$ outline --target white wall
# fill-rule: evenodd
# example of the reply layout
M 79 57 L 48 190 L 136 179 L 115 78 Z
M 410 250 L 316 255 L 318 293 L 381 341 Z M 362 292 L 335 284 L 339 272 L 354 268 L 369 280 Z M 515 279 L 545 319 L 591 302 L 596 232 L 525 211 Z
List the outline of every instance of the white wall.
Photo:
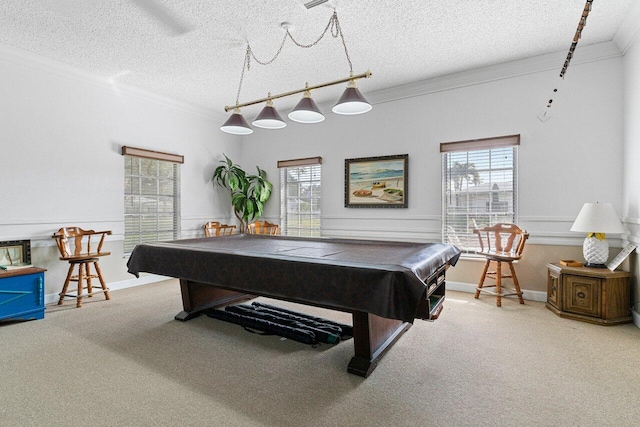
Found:
M 441 225 L 441 171 L 439 143 L 514 134 L 521 134 L 519 154 L 519 221 L 531 234 L 531 244 L 581 245 L 584 237 L 568 231 L 584 201 L 610 201 L 620 214 L 622 205 L 622 72 L 620 51 L 611 43 L 578 50 L 564 81 L 557 76 L 566 53 L 544 56 L 446 77 L 383 93 L 367 94 L 366 81 L 360 80 L 360 88 L 374 103 L 373 111 L 362 116 L 344 117 L 328 114 L 325 122 L 312 125 L 290 124 L 284 129 L 276 131 L 259 130 L 243 139 L 243 164 L 257 164 L 268 171 L 269 177 L 277 184 L 276 160 L 321 155 L 323 159 L 323 187 L 322 226 L 325 235 L 440 240 Z M 409 209 L 349 209 L 344 207 L 344 160 L 348 158 L 409 153 Z M 273 200 L 267 205 L 267 217 L 277 218 L 279 194 L 276 187 Z M 542 122 L 537 117 L 552 95 L 554 99 L 550 120 Z M 561 90 L 554 95 L 554 87 Z
M 626 21 L 627 26 L 622 27 L 616 36 L 616 40 L 624 50 L 623 68 L 624 84 L 624 148 L 623 211 L 625 225 L 629 232 L 628 241 L 635 245 L 640 245 L 640 181 L 638 173 L 638 166 L 640 162 L 640 36 L 637 23 L 640 18 L 640 3 L 636 2 L 633 6 Z M 640 301 L 640 257 L 635 253 L 630 256 L 629 267 L 633 274 L 632 289 L 632 302 Z
M 212 188 L 210 177 L 223 152 L 236 157 L 240 153 L 237 141 L 218 130 L 224 115 L 198 109 L 149 94 L 125 88 L 58 63 L 54 63 L 7 47 L 0 47 L 0 165 L 3 194 L 0 200 L 0 240 L 32 239 L 33 263 L 48 270 L 46 281 L 46 293 L 59 292 L 67 266 L 58 260 L 51 236 L 59 227 L 77 225 L 87 229 L 113 230 L 107 246 L 112 253 L 103 268 L 107 281 L 111 283 L 134 278 L 127 273 L 122 248 L 124 224 L 123 178 L 124 162 L 119 149 L 125 145 L 185 155 L 185 162 L 182 168 L 182 236 L 189 237 L 200 234 L 200 225 L 208 220 L 230 218 L 229 204 L 220 202 L 227 195 Z

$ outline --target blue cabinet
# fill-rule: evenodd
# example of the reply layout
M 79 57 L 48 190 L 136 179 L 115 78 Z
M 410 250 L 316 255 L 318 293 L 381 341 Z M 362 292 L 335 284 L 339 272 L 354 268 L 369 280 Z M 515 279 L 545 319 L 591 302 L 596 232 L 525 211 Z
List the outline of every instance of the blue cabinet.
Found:
M 27 320 L 40 319 L 44 318 L 44 275 L 45 269 L 31 267 L 21 269 L 8 271 L 0 270 L 0 321 Z

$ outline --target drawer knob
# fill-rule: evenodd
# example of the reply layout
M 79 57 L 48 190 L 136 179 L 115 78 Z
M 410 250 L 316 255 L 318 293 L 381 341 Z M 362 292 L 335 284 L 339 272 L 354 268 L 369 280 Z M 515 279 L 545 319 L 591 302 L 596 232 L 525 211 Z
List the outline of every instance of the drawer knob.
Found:
M 586 297 L 586 294 L 583 292 L 581 291 L 577 293 L 577 296 L 582 299 Z

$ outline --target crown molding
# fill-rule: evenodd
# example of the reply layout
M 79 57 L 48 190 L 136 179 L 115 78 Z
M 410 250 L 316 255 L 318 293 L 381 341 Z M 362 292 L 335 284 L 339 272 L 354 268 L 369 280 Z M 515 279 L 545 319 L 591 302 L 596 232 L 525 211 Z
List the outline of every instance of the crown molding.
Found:
M 640 2 L 634 1 L 623 21 L 616 33 L 613 40 L 624 55 L 637 37 L 639 28 L 638 23 L 640 20 Z
M 566 50 L 551 53 L 519 60 L 470 70 L 375 91 L 366 94 L 368 101 L 374 104 L 378 104 L 455 89 L 475 85 L 558 69 L 558 74 L 566 57 Z M 577 49 L 570 65 L 573 67 L 588 63 L 623 56 L 616 43 L 612 41 L 584 46 Z
M 107 91 L 116 93 L 117 95 L 175 110 L 209 120 L 216 121 L 223 119 L 225 115 L 216 111 L 181 101 L 132 86 L 120 83 L 115 83 L 106 77 L 98 75 L 76 67 L 20 49 L 0 43 L 0 61 L 10 65 L 26 68 L 34 71 L 85 84 L 91 85 Z

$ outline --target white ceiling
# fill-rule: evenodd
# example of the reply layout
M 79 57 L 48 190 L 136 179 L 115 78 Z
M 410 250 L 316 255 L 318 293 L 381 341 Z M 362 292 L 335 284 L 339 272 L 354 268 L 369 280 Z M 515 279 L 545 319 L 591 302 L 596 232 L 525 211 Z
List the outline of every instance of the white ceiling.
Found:
M 78 67 L 118 84 L 136 87 L 203 107 L 223 112 L 224 106 L 235 103 L 247 41 L 257 57 L 264 61 L 274 56 L 285 34 L 280 25 L 284 21 L 293 23 L 292 35 L 302 43 L 311 43 L 323 32 L 335 6 L 356 75 L 370 69 L 374 77 L 357 81 L 360 89 L 365 93 L 475 68 L 558 51 L 568 51 L 585 3 L 581 0 L 333 0 L 311 9 L 304 7 L 304 0 L 0 0 L 0 43 Z M 316 47 L 301 49 L 287 41 L 278 60 L 266 67 L 254 62 L 244 78 L 240 102 L 266 97 L 267 92 L 280 93 L 348 76 L 349 68 L 341 43 L 328 34 Z M 578 47 L 612 40 L 634 0 L 595 0 Z M 338 86 L 316 91 L 314 97 L 318 103 L 338 97 L 344 88 Z M 280 106 L 287 107 L 297 102 L 297 97 L 280 101 Z M 165 22 L 158 18 L 159 8 L 167 12 Z M 176 20 L 181 26 L 176 33 Z

